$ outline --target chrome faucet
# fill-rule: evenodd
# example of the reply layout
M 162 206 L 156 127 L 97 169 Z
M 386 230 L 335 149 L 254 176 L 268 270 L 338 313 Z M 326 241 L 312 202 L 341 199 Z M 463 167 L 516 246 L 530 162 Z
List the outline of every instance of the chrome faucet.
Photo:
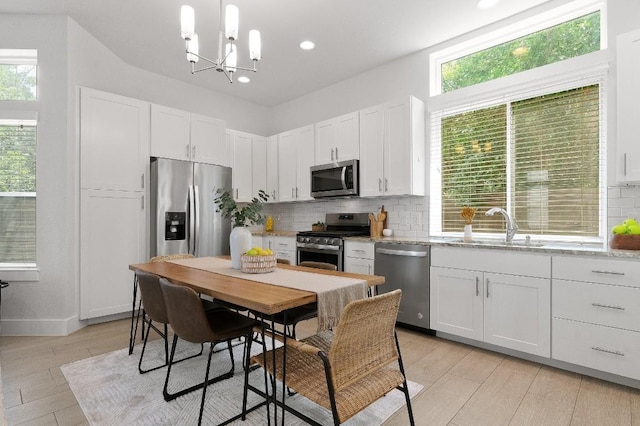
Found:
M 492 216 L 496 213 L 502 214 L 505 220 L 506 224 L 506 237 L 505 242 L 508 244 L 512 243 L 513 239 L 515 236 L 519 228 L 514 219 L 511 218 L 507 212 L 501 208 L 495 207 L 488 210 L 485 214 L 487 216 Z

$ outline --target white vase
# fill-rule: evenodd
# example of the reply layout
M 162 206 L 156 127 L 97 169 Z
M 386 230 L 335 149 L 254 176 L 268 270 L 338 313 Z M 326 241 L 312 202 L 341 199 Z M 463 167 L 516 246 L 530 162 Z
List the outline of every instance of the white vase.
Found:
M 241 255 L 251 249 L 252 237 L 251 231 L 247 227 L 237 226 L 232 229 L 230 236 L 230 248 L 232 267 L 234 269 L 241 269 Z
M 466 242 L 472 242 L 472 225 L 470 224 L 466 224 L 468 225 L 464 225 L 464 234 L 463 241 Z

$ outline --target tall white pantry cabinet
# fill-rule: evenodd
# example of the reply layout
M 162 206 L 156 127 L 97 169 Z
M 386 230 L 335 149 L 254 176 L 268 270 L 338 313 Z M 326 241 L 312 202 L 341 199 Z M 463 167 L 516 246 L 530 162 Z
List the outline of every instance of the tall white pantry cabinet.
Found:
M 131 308 L 132 274 L 128 269 L 129 264 L 142 262 L 146 259 L 147 227 L 147 201 L 145 197 L 145 188 L 148 182 L 150 103 L 85 88 L 80 88 L 80 302 L 80 319 L 89 319 L 124 312 Z

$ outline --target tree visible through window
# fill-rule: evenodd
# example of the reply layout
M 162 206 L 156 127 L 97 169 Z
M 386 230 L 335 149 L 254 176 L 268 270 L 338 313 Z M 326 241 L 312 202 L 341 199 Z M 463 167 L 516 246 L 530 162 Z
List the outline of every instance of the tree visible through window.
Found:
M 442 78 L 441 83 L 443 93 L 528 70 L 600 50 L 600 12 L 598 11 L 528 35 L 442 64 L 441 69 Z
M 37 50 L 33 49 L 0 49 L 0 101 L 31 100 L 36 100 Z

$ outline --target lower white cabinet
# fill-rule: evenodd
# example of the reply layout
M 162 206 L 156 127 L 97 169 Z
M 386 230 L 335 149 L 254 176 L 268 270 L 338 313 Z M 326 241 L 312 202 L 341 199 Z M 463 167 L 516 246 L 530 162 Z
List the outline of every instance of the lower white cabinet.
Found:
M 80 288 L 80 319 L 87 319 L 125 312 L 131 309 L 133 284 L 133 274 L 128 268 L 128 264 L 144 262 L 146 249 L 146 219 L 144 193 L 135 192 L 100 190 L 81 190 Z
M 370 275 L 374 275 L 374 257 L 375 243 L 371 242 L 351 241 L 345 239 L 344 246 L 344 271 L 354 273 Z
M 550 257 L 530 255 L 513 255 L 509 267 L 505 267 L 504 259 L 490 251 L 433 247 L 432 252 L 432 265 L 430 275 L 430 324 L 432 329 L 540 356 L 549 357 L 551 340 Z M 535 276 L 529 276 L 496 272 L 501 270 L 520 269 Z
M 286 259 L 293 265 L 297 265 L 296 246 L 296 237 L 274 236 L 263 236 L 262 247 L 271 249 L 278 259 Z
M 553 258 L 553 327 L 552 358 L 602 371 L 640 380 L 640 269 L 637 261 L 557 256 Z

